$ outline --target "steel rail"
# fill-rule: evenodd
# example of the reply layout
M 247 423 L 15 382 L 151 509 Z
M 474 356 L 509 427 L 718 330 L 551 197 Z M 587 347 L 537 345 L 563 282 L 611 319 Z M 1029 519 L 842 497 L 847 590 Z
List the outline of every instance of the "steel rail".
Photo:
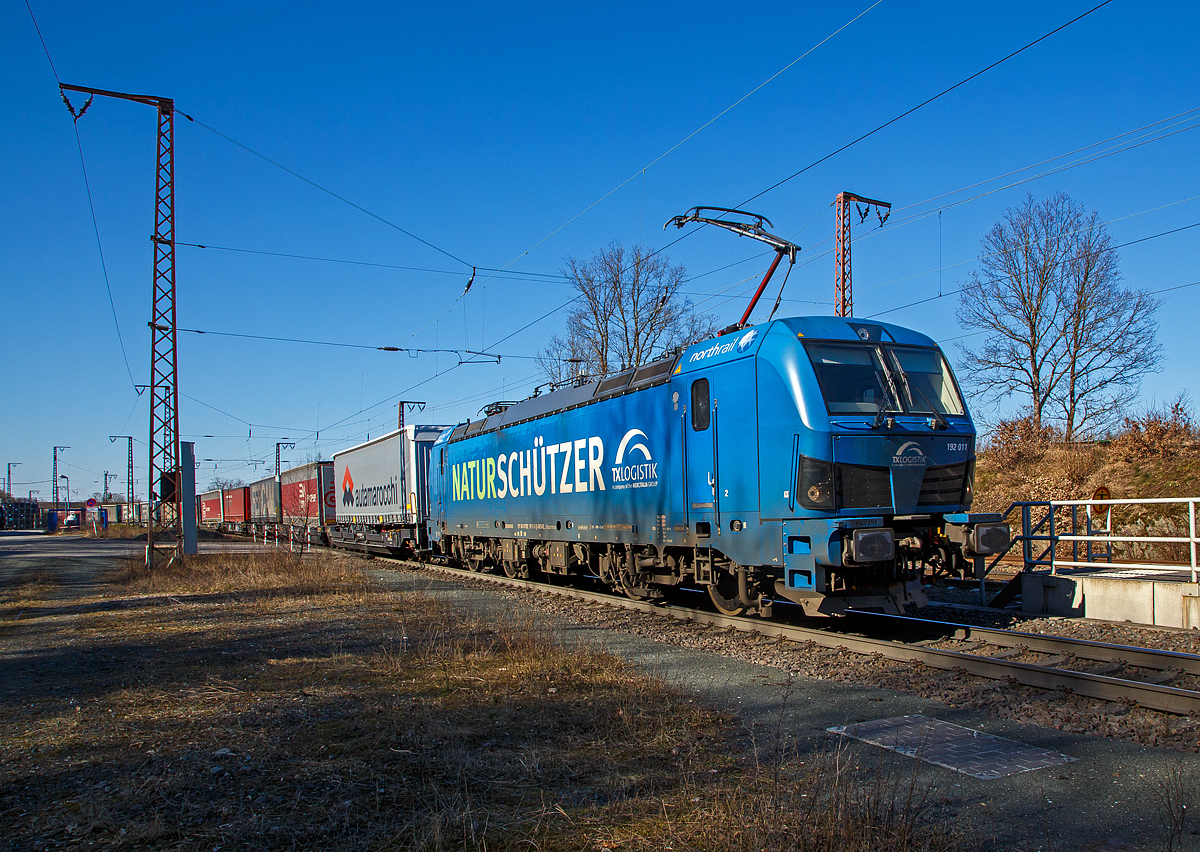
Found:
M 502 585 L 603 604 L 673 619 L 709 625 L 867 655 L 877 655 L 900 662 L 920 663 L 940 670 L 961 671 L 991 679 L 1010 680 L 1020 684 L 1050 690 L 1062 689 L 1078 694 L 1109 701 L 1131 701 L 1143 707 L 1178 714 L 1200 714 L 1200 692 L 1190 690 L 965 653 L 780 624 L 756 618 L 729 616 L 686 608 L 621 598 L 605 593 L 598 593 L 438 565 L 400 560 L 388 560 L 415 568 Z M 983 629 L 962 625 L 979 635 Z M 1034 634 L 1014 634 L 1023 638 Z M 1007 631 L 992 631 L 1003 635 Z
M 1189 674 L 1200 675 L 1200 656 L 1188 653 L 1120 645 L 1073 638 L 1031 633 L 902 616 L 853 611 L 854 615 L 909 624 L 914 627 L 950 630 L 946 638 L 966 640 L 976 638 L 1001 647 L 1021 647 L 1041 653 L 1066 654 L 1086 660 L 1109 662 L 1122 662 L 1134 667 L 1161 670 L 1177 670 Z

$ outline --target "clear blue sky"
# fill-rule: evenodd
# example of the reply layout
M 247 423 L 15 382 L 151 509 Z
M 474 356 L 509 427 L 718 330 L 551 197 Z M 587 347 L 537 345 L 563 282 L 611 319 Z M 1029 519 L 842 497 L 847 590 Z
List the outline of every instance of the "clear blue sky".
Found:
M 492 400 L 523 398 L 542 379 L 531 359 L 560 326 L 569 288 L 556 276 L 567 256 L 586 257 L 613 240 L 659 247 L 681 235 L 661 223 L 697 204 L 733 206 L 1080 14 L 1099 2 L 906 3 L 899 0 L 762 4 L 362 4 L 341 11 L 326 4 L 89 4 L 30 0 L 58 75 L 64 82 L 175 98 L 177 109 L 438 247 L 444 255 L 179 116 L 176 131 L 177 241 L 177 264 L 179 327 L 381 346 L 487 349 L 505 358 L 459 367 L 456 355 L 411 355 L 180 333 L 181 436 L 196 441 L 201 486 L 215 474 L 252 480 L 273 464 L 276 440 L 297 441 L 284 459 L 301 462 L 395 428 L 397 398 L 428 401 L 417 422 L 458 423 Z M 854 247 L 855 315 L 869 316 L 955 290 L 972 266 L 985 231 L 1022 197 L 1064 191 L 1100 215 L 1119 244 L 1200 222 L 1200 113 L 1123 138 L 1147 143 L 1007 190 L 1001 186 L 1080 159 L 1077 154 L 996 182 L 990 179 L 1200 108 L 1200 9 L 1192 2 L 1115 2 L 747 205 L 805 248 L 787 286 L 786 314 L 832 312 L 834 197 L 841 189 L 891 201 L 896 209 L 885 228 L 856 227 Z M 148 106 L 98 98 L 78 126 L 111 288 L 110 308 L 72 123 L 23 0 L 0 7 L 3 115 L 0 131 L 0 246 L 6 358 L 0 379 L 0 464 L 16 461 L 13 492 L 50 498 L 52 446 L 69 445 L 59 462 L 75 494 L 99 491 L 101 471 L 125 474 L 125 443 L 109 444 L 109 434 L 136 435 L 137 493 L 144 500 L 148 402 L 133 391 L 148 378 L 156 115 Z M 700 307 L 735 322 L 768 262 L 753 242 L 706 228 L 667 250 L 696 277 L 686 288 Z M 1159 319 L 1165 369 L 1143 383 L 1145 403 L 1195 388 L 1197 285 L 1166 293 Z M 1120 249 L 1126 283 L 1151 290 L 1200 282 L 1200 227 Z M 955 295 L 881 315 L 947 341 L 958 336 Z M 693 136 L 688 136 L 860 14 L 860 18 Z M 462 300 L 471 265 L 511 270 L 493 278 L 483 271 Z M 334 264 L 253 252 L 355 261 Z

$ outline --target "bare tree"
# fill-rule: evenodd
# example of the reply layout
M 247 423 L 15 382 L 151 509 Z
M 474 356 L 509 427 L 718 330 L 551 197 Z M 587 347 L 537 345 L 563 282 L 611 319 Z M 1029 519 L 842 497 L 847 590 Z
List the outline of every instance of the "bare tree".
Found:
M 1121 287 L 1117 253 L 1095 210 L 1088 214 L 1064 193 L 1036 202 L 1031 195 L 1018 207 L 1009 209 L 984 238 L 979 269 L 971 273 L 959 299 L 958 320 L 964 327 L 988 332 L 988 337 L 978 349 L 963 348 L 968 383 L 978 395 L 995 400 L 1016 394 L 1027 399 L 1032 420 L 1039 428 L 1046 419 L 1060 423 L 1066 441 L 1100 429 L 1120 419 L 1121 408 L 1135 396 L 1141 376 L 1157 370 L 1162 356 L 1153 315 L 1159 304 L 1144 292 Z
M 693 304 L 679 293 L 687 272 L 683 266 L 672 266 L 667 258 L 639 245 L 627 251 L 617 240 L 588 260 L 567 259 L 564 273 L 581 296 L 569 311 L 564 335 L 554 335 L 538 360 L 550 381 L 564 381 L 580 373 L 598 378 L 646 363 L 668 350 L 713 336 L 719 328 L 716 315 L 698 313 Z
M 240 478 L 232 478 L 222 477 L 218 475 L 213 477 L 209 484 L 209 491 L 223 490 L 242 487 L 246 485 L 245 481 Z

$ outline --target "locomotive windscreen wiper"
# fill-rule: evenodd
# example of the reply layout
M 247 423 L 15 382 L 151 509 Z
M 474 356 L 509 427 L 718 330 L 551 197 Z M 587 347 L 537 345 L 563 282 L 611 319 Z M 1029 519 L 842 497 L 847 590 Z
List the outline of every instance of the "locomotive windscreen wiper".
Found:
M 914 397 L 914 391 L 920 398 L 922 403 L 928 407 L 934 420 L 939 428 L 944 430 L 949 428 L 949 423 L 938 409 L 919 386 L 910 382 L 907 375 L 902 368 L 897 365 L 896 369 L 907 394 L 908 400 L 911 408 L 916 408 L 916 401 Z

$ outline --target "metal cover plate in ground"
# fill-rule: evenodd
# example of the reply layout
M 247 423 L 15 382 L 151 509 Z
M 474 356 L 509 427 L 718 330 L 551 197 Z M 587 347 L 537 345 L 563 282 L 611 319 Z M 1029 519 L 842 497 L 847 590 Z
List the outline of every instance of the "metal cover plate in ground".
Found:
M 920 715 L 910 715 L 828 728 L 830 732 L 844 735 L 980 779 L 988 780 L 1074 761 L 1072 757 Z

